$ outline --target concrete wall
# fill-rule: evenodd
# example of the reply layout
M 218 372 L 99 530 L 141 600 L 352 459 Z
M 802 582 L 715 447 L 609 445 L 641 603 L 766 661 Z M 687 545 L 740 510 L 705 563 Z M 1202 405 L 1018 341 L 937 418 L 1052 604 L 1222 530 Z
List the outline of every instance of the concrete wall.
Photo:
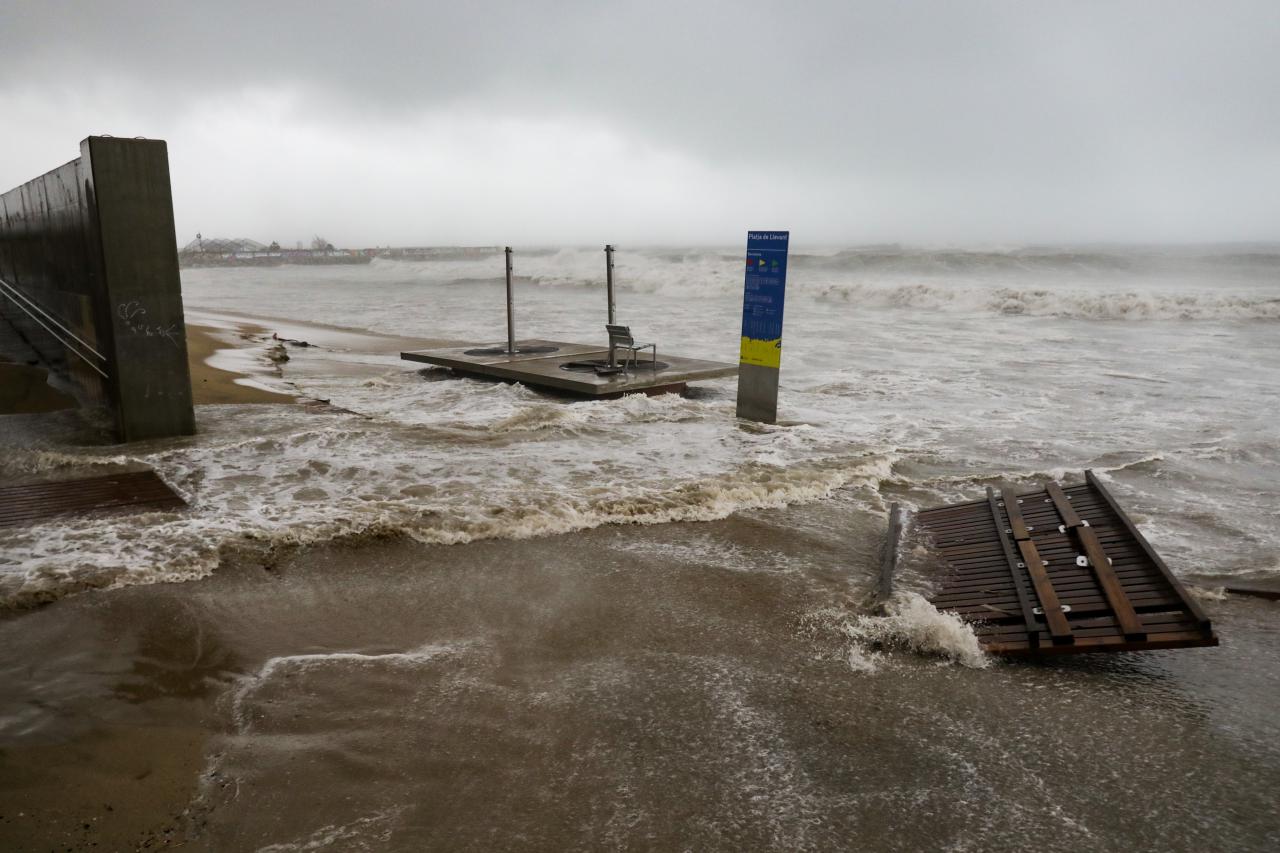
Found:
M 81 143 L 81 157 L 0 196 L 0 313 L 20 330 L 53 369 L 71 381 L 83 403 L 111 407 L 120 441 L 194 433 L 194 422 L 166 145 L 163 141 L 90 137 Z

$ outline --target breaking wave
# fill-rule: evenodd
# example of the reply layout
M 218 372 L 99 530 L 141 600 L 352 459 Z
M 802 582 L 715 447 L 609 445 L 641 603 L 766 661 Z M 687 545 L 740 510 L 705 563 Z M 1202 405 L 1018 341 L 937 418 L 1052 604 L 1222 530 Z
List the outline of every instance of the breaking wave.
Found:
M 876 669 L 876 657 L 867 647 L 905 650 L 918 654 L 937 657 L 969 668 L 986 668 L 991 660 L 982 650 L 975 634 L 965 622 L 954 614 L 940 612 L 918 593 L 897 593 L 888 603 L 884 616 L 860 615 L 844 623 L 843 632 L 854 644 L 849 653 L 849 664 L 854 671 L 869 672 Z
M 990 663 L 971 627 L 956 615 L 939 611 L 920 595 L 912 592 L 898 592 L 887 603 L 882 613 L 851 614 L 847 609 L 827 607 L 804 614 L 799 621 L 796 634 L 813 646 L 817 659 L 842 661 L 855 674 L 870 675 L 893 665 L 892 651 L 902 651 L 971 668 L 986 668 Z
M 486 539 L 522 539 L 566 533 L 609 524 L 658 524 L 676 521 L 711 521 L 741 511 L 817 501 L 842 488 L 860 484 L 874 487 L 891 472 L 889 457 L 875 456 L 818 460 L 785 468 L 754 462 L 720 475 L 665 485 L 658 482 L 639 482 L 595 490 L 492 489 L 489 494 L 467 488 L 451 492 L 433 485 L 406 485 L 375 496 L 364 482 L 351 481 L 342 494 L 316 486 L 315 500 L 268 506 L 238 490 L 201 501 L 199 488 L 187 490 L 196 501 L 189 512 L 146 513 L 132 516 L 65 520 L 33 526 L 10 535 L 6 555 L 0 559 L 0 606 L 21 607 L 51 601 L 81 590 L 150 583 L 195 580 L 212 573 L 224 558 L 241 550 L 272 559 L 283 550 L 334 541 L 354 541 L 405 536 L 426 544 L 457 544 Z M 278 492 L 268 479 L 243 482 L 246 487 Z
M 279 678 L 290 678 L 317 669 L 337 666 L 348 670 L 355 667 L 418 668 L 455 655 L 461 647 L 444 644 L 428 644 L 408 651 L 373 653 L 350 651 L 303 654 L 269 658 L 257 673 L 242 676 L 227 698 L 230 704 L 230 714 L 238 731 L 244 733 L 252 730 L 254 718 L 249 706 L 259 690 Z
M 1256 251 L 1011 249 L 998 251 L 926 250 L 900 246 L 826 251 L 793 252 L 788 265 L 788 299 L 848 303 L 862 310 L 896 310 L 1128 321 L 1280 321 L 1280 252 L 1269 246 Z M 404 315 L 427 300 L 463 304 L 478 284 L 500 288 L 503 274 L 501 252 L 492 251 L 413 261 L 377 259 L 359 271 L 361 285 L 377 288 L 381 298 L 361 307 L 358 321 L 350 317 L 351 306 L 339 295 L 356 272 L 320 267 L 275 270 L 279 284 L 261 308 L 294 316 L 298 294 L 308 294 L 307 319 L 413 335 Z M 676 299 L 740 300 L 743 279 L 741 248 L 644 249 L 620 250 L 616 256 L 615 285 L 620 292 Z M 597 291 L 604 286 L 604 258 L 599 248 L 525 249 L 516 253 L 515 274 L 518 288 L 549 305 L 581 298 L 570 291 Z M 261 271 L 186 270 L 203 304 L 241 305 L 243 300 L 234 284 Z M 452 311 L 450 323 L 465 325 L 475 319 Z
M 790 261 L 788 290 L 814 299 L 855 303 L 863 309 L 904 309 L 1107 320 L 1280 320 L 1280 298 L 1274 286 L 1280 281 L 1280 254 L 1246 253 L 1199 256 L 1173 253 L 892 251 L 847 250 L 828 254 L 793 254 Z M 740 253 L 726 250 L 646 250 L 618 255 L 616 285 L 624 291 L 681 296 L 738 293 L 742 285 Z M 522 279 L 542 287 L 598 288 L 601 283 L 601 261 L 598 250 L 569 249 L 535 254 L 522 260 Z
M 1131 290 L 990 286 L 980 286 L 942 282 L 839 282 L 817 286 L 817 298 L 854 303 L 863 308 L 927 310 L 1099 320 L 1253 320 L 1280 321 L 1280 296 L 1263 292 L 1189 292 L 1169 289 Z

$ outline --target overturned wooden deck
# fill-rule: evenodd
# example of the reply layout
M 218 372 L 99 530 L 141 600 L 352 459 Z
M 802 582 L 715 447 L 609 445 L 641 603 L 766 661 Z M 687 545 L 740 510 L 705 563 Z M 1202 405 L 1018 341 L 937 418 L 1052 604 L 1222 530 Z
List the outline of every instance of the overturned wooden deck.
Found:
M 987 489 L 986 499 L 921 511 L 916 519 L 948 564 L 952 572 L 930 601 L 941 610 L 952 611 L 971 623 L 985 651 L 1008 655 L 1062 654 L 1218 645 L 1210 621 L 1092 472 L 1087 470 L 1085 484 L 1063 488 L 1051 483 L 1046 489 L 1025 494 Z

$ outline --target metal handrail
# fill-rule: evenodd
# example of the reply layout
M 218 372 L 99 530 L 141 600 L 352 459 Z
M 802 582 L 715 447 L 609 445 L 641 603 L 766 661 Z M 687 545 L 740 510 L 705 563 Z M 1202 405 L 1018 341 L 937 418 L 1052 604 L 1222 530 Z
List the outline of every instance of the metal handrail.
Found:
M 4 280 L 0 278 L 0 294 L 6 296 L 19 308 L 60 343 L 87 364 L 104 379 L 109 378 L 107 373 L 87 355 L 82 352 L 74 345 L 60 335 L 59 331 L 86 349 L 101 362 L 104 367 L 107 363 L 107 358 L 78 336 L 28 297 Z M 42 316 L 58 330 L 51 328 L 35 312 Z

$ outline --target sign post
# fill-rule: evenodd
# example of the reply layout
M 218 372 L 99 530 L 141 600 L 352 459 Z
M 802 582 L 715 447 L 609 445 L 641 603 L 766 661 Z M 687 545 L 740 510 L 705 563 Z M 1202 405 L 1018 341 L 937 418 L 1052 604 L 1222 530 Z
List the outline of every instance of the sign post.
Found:
M 789 231 L 752 231 L 748 233 L 737 404 L 736 411 L 738 417 L 765 423 L 776 423 L 782 338 L 783 313 L 789 238 Z
M 610 325 L 615 324 L 615 308 L 614 285 L 613 277 L 614 265 L 613 255 L 614 253 L 614 246 L 611 244 L 605 246 L 606 259 L 607 303 L 607 312 L 608 322 Z
M 512 355 L 516 354 L 514 323 L 514 305 L 512 283 L 513 266 L 512 261 L 512 248 L 508 246 L 504 248 L 505 254 L 506 306 L 507 320 L 507 354 Z

